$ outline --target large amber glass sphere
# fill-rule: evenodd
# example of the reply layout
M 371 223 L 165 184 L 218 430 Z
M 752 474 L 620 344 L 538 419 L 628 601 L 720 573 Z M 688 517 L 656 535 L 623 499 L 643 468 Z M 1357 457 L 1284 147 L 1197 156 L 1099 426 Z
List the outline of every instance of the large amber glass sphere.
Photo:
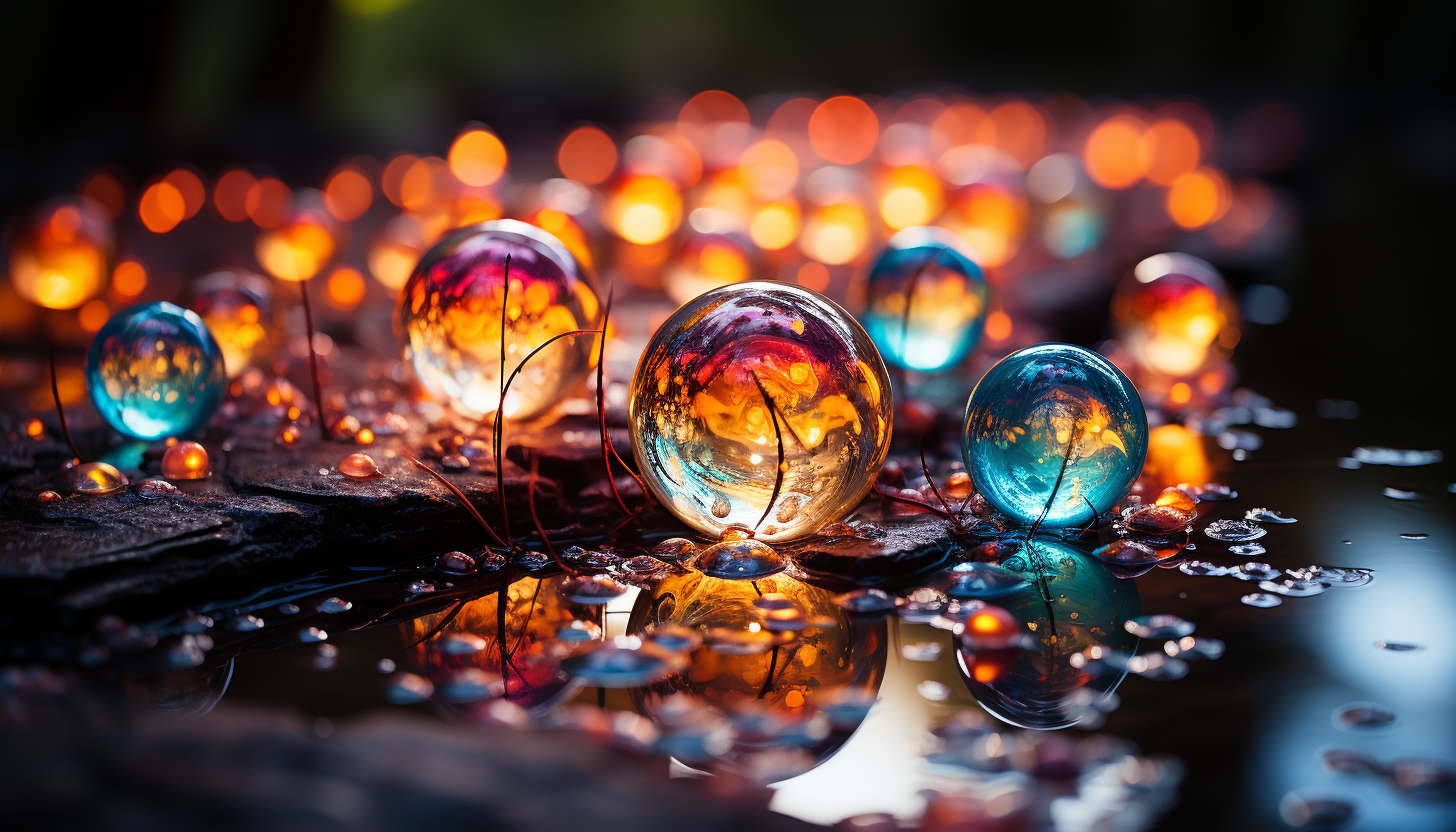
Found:
M 461 415 L 475 420 L 500 410 L 506 417 L 526 419 L 541 415 L 581 381 L 591 366 L 596 339 L 585 335 L 563 337 L 531 359 L 510 387 L 503 407 L 499 401 L 502 369 L 508 377 L 532 351 L 558 334 L 597 327 L 600 313 L 597 295 L 576 260 L 556 238 L 541 229 L 513 220 L 499 220 L 470 226 L 451 234 L 425 254 L 401 291 L 396 314 L 397 327 L 406 340 L 406 355 L 425 389 Z M 505 364 L 501 363 L 502 301 L 505 305 Z M 509 292 L 505 283 L 509 256 Z
M 283 328 L 282 318 L 269 281 L 260 275 L 244 270 L 227 269 L 210 273 L 196 280 L 188 289 L 185 305 L 197 313 L 214 337 L 222 351 L 228 375 L 235 378 L 250 365 L 267 359 L 280 340 Z
M 655 497 L 688 525 L 715 536 L 735 523 L 754 530 L 760 540 L 779 541 L 805 536 L 842 517 L 864 497 L 884 461 L 891 435 L 893 403 L 886 367 L 866 333 L 842 308 L 816 292 L 795 285 L 752 281 L 711 291 L 682 306 L 655 334 L 634 373 L 629 402 L 633 447 L 638 466 Z
M 968 404 L 962 440 L 963 457 L 976 488 L 996 508 L 1020 523 L 1060 527 L 1089 523 L 1125 496 L 1141 471 L 1147 453 L 1148 431 L 1145 409 L 1133 383 L 1106 358 L 1080 347 L 1050 342 L 1014 352 L 992 367 L 974 388 Z
M 1223 279 L 1208 262 L 1182 253 L 1163 253 L 1146 258 L 1119 284 L 1112 301 L 1112 323 L 1117 340 L 1141 366 L 1158 374 L 1175 377 L 1197 374 L 1226 358 L 1240 338 L 1237 306 Z
M 926 372 L 943 370 L 960 362 L 974 347 L 980 337 L 988 311 L 988 287 L 980 267 L 957 248 L 961 244 L 953 234 L 942 229 L 916 227 L 896 233 L 871 269 L 866 286 L 866 305 L 861 319 L 887 361 L 902 368 Z
M 100 293 L 110 275 L 110 263 L 115 243 L 110 219 L 102 207 L 85 197 L 63 197 L 49 204 L 21 222 L 9 246 L 9 275 L 16 292 L 26 300 L 53 309 L 73 309 Z

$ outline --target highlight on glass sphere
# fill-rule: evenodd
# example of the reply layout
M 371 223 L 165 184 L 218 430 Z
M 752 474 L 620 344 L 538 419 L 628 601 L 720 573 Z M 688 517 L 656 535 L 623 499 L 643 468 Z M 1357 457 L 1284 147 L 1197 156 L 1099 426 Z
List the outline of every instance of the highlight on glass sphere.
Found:
M 1124 678 L 1125 660 L 1135 652 L 1138 641 L 1122 624 L 1140 613 L 1140 601 L 1135 582 L 1119 579 L 1095 559 L 1060 540 L 1033 536 L 1000 562 L 1001 567 L 1028 579 L 1016 592 L 992 602 L 1022 624 L 1021 631 L 1030 634 L 1033 644 L 1027 649 L 976 649 L 972 639 L 958 639 L 957 665 L 977 702 L 994 717 L 1016 726 L 1044 730 L 1063 728 L 1077 723 L 1110 694 Z M 1087 662 L 1087 653 L 1124 659 L 1097 665 Z
M 1085 348 L 1050 342 L 1020 350 L 1001 360 L 978 382 L 969 399 L 962 436 L 962 453 L 976 489 L 997 509 L 1019 523 L 1059 527 L 1089 523 L 1125 496 L 1142 469 L 1148 446 L 1147 418 L 1140 396 L 1131 381 L 1107 359 Z
M 1183 253 L 1162 253 L 1143 259 L 1120 284 L 1113 296 L 1111 311 L 1115 338 L 1144 369 L 1178 378 L 1202 372 L 1228 357 L 1240 337 L 1237 305 L 1222 277 L 1209 263 Z
M 214 337 L 222 351 L 228 377 L 235 378 L 250 365 L 265 360 L 279 342 L 282 331 L 281 309 L 275 304 L 272 288 L 268 280 L 257 274 L 242 269 L 223 269 L 200 277 L 188 287 L 184 305 L 197 313 Z
M 93 402 L 105 420 L 119 432 L 145 440 L 192 433 L 204 426 L 221 402 L 228 381 L 222 350 L 197 314 L 165 301 L 131 307 L 116 314 L 95 336 L 87 358 L 86 379 Z
M 84 197 L 63 197 L 49 203 L 22 222 L 9 244 L 9 277 L 17 293 L 28 301 L 53 309 L 74 309 L 100 293 L 110 276 L 110 262 L 116 245 L 110 219 L 104 207 Z
M 843 309 L 815 291 L 789 284 L 752 281 L 708 292 L 677 310 L 656 332 L 634 372 L 629 398 L 629 417 L 636 462 L 654 496 L 688 526 L 716 537 L 732 526 L 745 527 L 762 540 L 783 541 L 811 534 L 850 511 L 870 489 L 887 453 L 892 427 L 893 401 L 887 371 L 867 333 Z
M 964 243 L 944 229 L 919 227 L 906 229 L 894 235 L 870 271 L 866 287 L 866 308 L 860 317 L 885 360 L 901 368 L 933 373 L 959 363 L 974 347 L 980 337 L 988 310 L 988 288 L 980 267 L 960 250 Z
M 502 321 L 502 301 L 505 297 L 505 372 L 508 377 L 532 351 L 561 333 L 598 327 L 600 316 L 598 297 L 588 277 L 565 247 L 545 230 L 509 219 L 471 225 L 450 235 L 427 252 L 402 289 L 396 311 L 396 327 L 406 340 L 406 352 L 424 389 L 462 416 L 478 420 L 499 410 L 508 418 L 527 419 L 543 414 L 584 378 L 593 363 L 595 338 L 586 335 L 561 338 L 527 363 L 500 404 Z M 509 292 L 504 282 L 509 257 Z

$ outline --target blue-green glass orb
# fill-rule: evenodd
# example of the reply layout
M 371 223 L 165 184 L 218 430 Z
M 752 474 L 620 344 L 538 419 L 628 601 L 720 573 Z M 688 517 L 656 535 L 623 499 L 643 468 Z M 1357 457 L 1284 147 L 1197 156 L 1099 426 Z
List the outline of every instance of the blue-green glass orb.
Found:
M 228 382 L 221 349 L 197 314 L 165 301 L 128 308 L 113 316 L 94 338 L 88 355 L 86 375 L 89 392 L 98 411 L 113 428 L 127 435 L 146 440 L 189 434 L 204 426 L 221 402 Z
M 1148 431 L 1145 409 L 1133 383 L 1107 359 L 1091 351 L 1071 345 L 1047 343 L 1014 352 L 992 367 L 975 387 L 968 403 L 962 438 L 962 452 L 975 488 L 997 509 L 1020 523 L 1057 527 L 1085 524 L 1112 507 L 1126 494 L 1140 473 L 1147 453 Z
M 872 267 L 867 282 L 862 323 L 886 361 L 896 367 L 931 373 L 956 365 L 972 350 L 980 338 L 988 311 L 989 292 L 981 268 L 957 248 L 964 244 L 946 230 L 933 228 L 908 228 L 895 235 Z

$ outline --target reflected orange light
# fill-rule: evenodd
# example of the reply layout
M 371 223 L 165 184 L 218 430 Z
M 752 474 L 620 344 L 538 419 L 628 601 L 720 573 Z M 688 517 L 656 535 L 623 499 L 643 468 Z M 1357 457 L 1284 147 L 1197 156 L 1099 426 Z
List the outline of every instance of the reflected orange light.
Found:
M 100 171 L 88 178 L 79 190 L 80 194 L 93 200 L 106 210 L 111 219 L 117 219 L 125 209 L 126 195 L 124 187 L 116 177 L 105 171 Z
M 271 274 L 281 279 L 292 281 L 307 280 L 319 272 L 332 256 L 334 249 L 333 237 L 319 219 L 303 214 L 278 228 L 264 231 L 259 236 L 255 245 L 255 253 L 261 265 Z
M 148 279 L 146 271 L 142 264 L 133 260 L 126 260 L 118 264 L 112 273 L 112 287 L 120 296 L 133 297 L 139 295 L 146 288 Z
M 985 267 L 995 267 L 1007 263 L 1018 251 L 1024 234 L 1027 215 L 1027 206 L 1021 197 L 987 185 L 973 185 L 961 191 L 957 196 L 947 223 L 968 242 L 973 250 L 976 262 Z
M 864 211 L 854 204 L 839 203 L 817 209 L 806 222 L 800 240 L 800 249 L 810 257 L 828 265 L 839 265 L 851 262 L 863 252 L 868 240 L 868 223 Z
M 1212 468 L 1204 450 L 1201 437 L 1179 424 L 1168 424 L 1152 429 L 1149 433 L 1148 451 L 1143 474 L 1159 489 L 1184 483 L 1199 485 L 1209 482 L 1212 476 Z
M 181 192 L 172 183 L 160 181 L 152 184 L 144 191 L 138 205 L 138 216 L 144 226 L 153 233 L 166 233 L 172 230 L 184 219 L 186 212 L 186 202 Z
M 749 147 L 744 153 L 739 162 L 745 184 L 755 197 L 764 200 L 773 200 L 789 194 L 797 184 L 799 171 L 798 158 L 792 149 L 782 142 L 772 139 L 764 139 Z
M 40 437 L 44 432 L 44 425 L 39 419 L 31 418 L 26 423 L 25 427 L 27 435 L 33 438 Z
M 944 192 L 940 179 L 929 171 L 917 166 L 903 166 L 889 172 L 880 203 L 880 214 L 885 223 L 891 228 L 896 230 L 928 224 L 942 212 L 944 203 Z
M 1193 129 L 1181 120 L 1173 119 L 1162 119 L 1152 124 L 1143 134 L 1139 149 L 1140 162 L 1149 181 L 1159 185 L 1168 186 L 1197 168 L 1200 158 L 1199 140 Z
M 985 336 L 992 341 L 1003 341 L 1011 336 L 1013 329 L 1013 322 L 1009 315 L 1003 311 L 998 310 L 988 316 L 984 329 Z
M 760 207 L 754 214 L 749 226 L 750 239 L 762 249 L 768 251 L 777 251 L 790 245 L 798 236 L 800 229 L 800 210 L 796 201 L 791 198 L 785 200 L 768 203 Z
M 1116 115 L 1099 124 L 1088 138 L 1084 151 L 1084 163 L 1088 174 L 1097 184 L 1109 189 L 1125 189 L 1136 183 L 1144 174 L 1141 149 L 1144 126 L 1141 120 L 1129 115 Z
M 836 96 L 825 101 L 816 108 L 808 122 L 808 136 L 812 147 L 822 158 L 834 164 L 851 165 L 866 159 L 874 150 L 879 138 L 879 122 L 873 110 L 863 100 L 850 96 Z
M 412 154 L 401 152 L 392 157 L 385 167 L 381 177 L 381 190 L 388 200 L 397 206 L 403 207 L 400 191 L 401 182 L 406 173 L 418 158 Z
M 293 201 L 292 193 L 288 186 L 276 178 L 268 177 L 258 180 L 249 188 L 245 201 L 246 214 L 257 226 L 264 228 L 275 228 L 283 224 L 291 214 Z
M 459 227 L 502 218 L 501 205 L 491 197 L 476 193 L 465 192 L 457 195 L 451 205 L 451 227 Z
M 430 156 L 417 159 L 410 165 L 399 182 L 399 202 L 406 210 L 423 211 L 442 204 L 448 199 L 453 189 L 450 170 L 445 161 L 437 157 Z
M 627 241 L 638 244 L 648 244 L 661 241 L 677 229 L 681 221 L 683 208 L 681 196 L 671 182 L 659 176 L 637 176 L 629 179 L 612 195 L 607 207 L 607 223 L 613 231 Z
M 594 267 L 594 258 L 587 232 L 577 220 L 569 214 L 549 208 L 541 208 L 524 218 L 524 221 L 543 229 L 559 239 L 580 264 L 590 269 Z
M 247 204 L 248 196 L 256 182 L 256 178 L 244 170 L 236 168 L 224 173 L 217 181 L 214 187 L 213 204 L 219 215 L 228 222 L 240 222 L 249 219 Z
M 1192 393 L 1192 389 L 1190 385 L 1182 381 L 1174 383 L 1169 390 L 1168 399 L 1174 404 L 1185 404 L 1191 399 Z
M 1166 199 L 1166 207 L 1169 215 L 1179 226 L 1190 229 L 1202 227 L 1221 218 L 1229 209 L 1232 199 L 1231 190 L 1227 177 L 1216 168 L 1202 167 L 1178 179 L 1169 189 Z
M 362 216 L 371 206 L 374 196 L 374 190 L 369 178 L 364 171 L 353 165 L 342 165 L 330 177 L 324 188 L 323 200 L 326 208 L 334 217 L 344 222 L 350 222 Z
M 615 170 L 618 159 L 618 152 L 614 141 L 603 129 L 589 125 L 584 125 L 572 130 L 562 141 L 558 148 L 556 158 L 558 167 L 565 177 L 587 185 L 596 185 L 606 181 Z
M 422 255 L 426 245 L 420 225 L 414 217 L 404 215 L 393 218 L 377 235 L 370 246 L 368 257 L 369 272 L 383 285 L 395 292 L 404 285 Z
M 177 189 L 184 201 L 184 212 L 183 219 L 190 219 L 198 213 L 206 202 L 206 188 L 199 176 L 192 171 L 184 168 L 180 168 L 169 172 L 163 180 Z
M 90 333 L 94 333 L 100 330 L 110 318 L 111 312 L 110 308 L 104 300 L 94 299 L 81 306 L 78 315 L 78 323 L 83 330 Z
M 694 96 L 681 108 L 678 119 L 680 127 L 686 129 L 724 122 L 749 122 L 749 113 L 747 107 L 735 96 L 723 90 L 707 90 Z
M 342 311 L 352 310 L 363 300 L 366 290 L 366 286 L 363 276 L 355 269 L 344 265 L 335 269 L 329 276 L 326 282 L 326 291 L 328 300 L 331 306 Z
M 1046 144 L 1047 124 L 1039 111 L 1033 105 L 1021 100 L 1010 100 L 990 110 L 988 117 L 994 129 L 993 141 L 996 146 L 1020 163 L 1022 169 L 1027 168 L 1041 157 Z
M 480 187 L 491 185 L 500 179 L 506 169 L 508 158 L 506 148 L 497 136 L 484 129 L 471 129 L 456 138 L 448 153 L 448 165 L 451 172 L 462 182 L 469 186 Z
M 796 273 L 796 278 L 799 284 L 815 291 L 823 292 L 829 287 L 830 275 L 828 268 L 821 263 L 810 261 L 800 266 Z

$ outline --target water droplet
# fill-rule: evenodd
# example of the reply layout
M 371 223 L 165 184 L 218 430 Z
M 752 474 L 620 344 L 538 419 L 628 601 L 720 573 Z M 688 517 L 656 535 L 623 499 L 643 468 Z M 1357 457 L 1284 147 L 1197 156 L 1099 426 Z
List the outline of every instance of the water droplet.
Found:
M 382 674 L 388 674 L 393 673 L 396 669 L 396 664 L 392 659 L 382 658 L 375 663 L 376 671 Z
M 1176 548 L 1170 550 L 1167 556 L 1162 555 L 1159 550 L 1140 542 L 1127 539 L 1118 539 L 1093 551 L 1094 555 L 1100 559 L 1110 563 L 1129 565 L 1153 563 L 1171 556 L 1177 552 Z
M 1406 467 L 1430 465 L 1441 462 L 1444 457 L 1442 451 L 1436 450 L 1427 451 L 1401 450 L 1377 446 L 1357 447 L 1352 453 L 1353 458 L 1364 464 L 1400 466 Z
M 1141 533 L 1167 533 L 1177 531 L 1190 525 L 1197 517 L 1196 510 L 1180 508 L 1172 505 L 1154 505 L 1134 506 L 1124 513 L 1123 521 L 1128 529 Z
M 169 667 L 176 669 L 188 669 L 200 666 L 206 659 L 205 652 L 198 642 L 196 636 L 190 635 L 185 635 L 166 650 L 166 661 Z
M 1352 731 L 1381 729 L 1389 727 L 1398 721 L 1398 716 L 1392 711 L 1378 704 L 1367 702 L 1354 702 L 1338 707 L 1333 714 L 1333 723 L 1338 728 Z
M 651 581 L 662 577 L 673 569 L 668 564 L 654 557 L 647 555 L 642 555 L 625 560 L 615 568 L 618 574 L 629 580 L 644 581 Z
M 190 480 L 203 479 L 211 476 L 210 460 L 207 452 L 203 446 L 195 442 L 187 441 L 178 443 L 168 448 L 163 455 L 160 465 L 161 475 L 170 480 Z
M 1029 585 L 1021 575 L 1001 567 L 979 562 L 957 564 L 950 572 L 950 584 L 943 589 L 946 595 L 957 598 L 993 599 L 1016 593 Z
M 1266 593 L 1251 593 L 1241 597 L 1241 602 L 1247 605 L 1262 608 L 1273 607 L 1279 605 L 1282 601 L 1278 596 Z
M 1260 507 L 1249 509 L 1245 514 L 1245 519 L 1251 521 L 1262 523 L 1284 524 L 1297 522 L 1297 518 L 1286 517 L 1277 511 L 1267 508 Z
M 325 672 L 334 670 L 337 665 L 337 658 L 339 654 L 339 647 L 329 644 L 320 644 L 314 657 L 312 663 L 315 670 Z
M 1400 536 L 1402 539 L 1413 540 L 1424 540 L 1429 538 L 1429 534 L 1423 533 L 1401 533 Z
M 836 596 L 835 603 L 841 608 L 851 613 L 866 614 L 879 614 L 891 612 L 901 603 L 898 599 L 877 588 L 861 588 Z
M 1325 768 L 1335 773 L 1360 775 L 1375 774 L 1384 774 L 1385 767 L 1374 757 L 1362 751 L 1351 749 L 1335 748 L 1326 750 L 1320 753 L 1319 760 Z
M 1255 543 L 1247 543 L 1243 544 L 1235 544 L 1228 547 L 1231 554 L 1242 556 L 1253 556 L 1263 554 L 1267 551 L 1261 544 Z
M 1201 501 L 1213 501 L 1237 499 L 1238 493 L 1226 485 L 1210 482 L 1197 489 L 1195 495 Z
M 1134 656 L 1127 660 L 1127 671 L 1157 681 L 1169 681 L 1183 678 L 1190 671 L 1187 662 L 1181 659 L 1169 657 L 1162 653 L 1155 652 Z
M 407 588 L 407 592 L 413 595 L 432 593 L 436 591 L 436 587 L 432 582 L 424 580 L 417 580 L 410 583 Z
M 1399 652 L 1411 651 L 1424 649 L 1422 645 L 1400 642 L 1376 641 L 1373 646 L 1381 649 Z
M 901 651 L 903 658 L 911 661 L 926 662 L 933 662 L 941 657 L 943 650 L 943 645 L 938 642 L 919 642 L 904 644 Z
M 936 702 L 944 701 L 950 697 L 950 689 L 942 683 L 932 680 L 925 680 L 917 685 L 917 691 L 921 697 L 929 701 Z
M 1290 597 L 1307 597 L 1320 594 L 1326 591 L 1327 587 L 1322 581 L 1304 581 L 1292 579 L 1287 579 L 1281 581 L 1265 580 L 1258 584 L 1259 588 L 1268 592 Z
M 788 565 L 787 560 L 767 544 L 752 539 L 724 541 L 711 546 L 698 555 L 694 565 L 701 571 L 709 576 L 726 579 L 754 580 L 782 572 Z
M 133 486 L 133 491 L 143 499 L 154 500 L 176 495 L 181 493 L 178 488 L 165 480 L 157 479 L 147 479 L 139 482 Z M 55 492 L 44 492 L 48 494 L 55 494 Z
M 59 479 L 66 490 L 74 494 L 100 495 L 111 494 L 127 486 L 129 481 L 117 468 L 105 462 L 89 462 L 79 464 L 64 470 Z
M 670 561 L 678 561 L 690 556 L 697 548 L 693 541 L 683 538 L 672 538 L 661 541 L 650 550 L 651 555 L 660 559 Z
M 686 653 L 696 649 L 701 646 L 704 640 L 702 633 L 695 629 L 674 625 L 657 625 L 654 629 L 645 635 L 645 639 L 669 651 L 676 653 Z
M 461 454 L 447 454 L 441 457 L 441 467 L 445 469 L 458 471 L 470 468 L 471 464 L 469 458 Z
M 1262 527 L 1248 520 L 1220 520 L 1209 524 L 1204 531 L 1206 535 L 1212 538 L 1226 542 L 1243 542 L 1259 539 L 1266 535 L 1267 531 Z
M 345 612 L 353 608 L 353 604 L 350 602 L 335 596 L 323 600 L 316 606 L 316 610 L 321 613 L 330 614 Z
M 1167 638 L 1181 638 L 1189 635 L 1196 629 L 1194 624 L 1175 615 L 1165 614 L 1143 615 L 1124 622 L 1124 630 L 1144 639 Z
M 476 560 L 471 556 L 461 551 L 452 551 L 443 554 L 438 557 L 435 564 L 436 571 L 447 574 L 462 575 L 473 574 L 476 570 Z
M 598 687 L 617 688 L 637 687 L 663 679 L 686 666 L 686 659 L 661 647 L 632 636 L 620 636 L 600 643 L 594 648 L 563 659 L 560 665 L 562 670 L 585 684 Z
M 1427 799 L 1449 799 L 1456 788 L 1456 778 L 1449 764 L 1435 760 L 1419 758 L 1405 758 L 1393 762 L 1389 767 L 1388 774 L 1391 784 L 1405 795 Z
M 1231 569 L 1205 561 L 1195 561 L 1187 561 L 1179 565 L 1180 571 L 1191 576 L 1221 576 L 1229 574 Z
M 1386 487 L 1381 491 L 1385 496 L 1394 499 L 1408 501 L 1418 499 L 1418 492 L 1398 489 L 1393 487 Z
M 327 639 L 328 635 L 325 631 L 317 627 L 309 627 L 299 632 L 298 638 L 302 642 L 319 642 Z
M 1296 828 L 1328 828 L 1343 825 L 1353 819 L 1356 812 L 1354 804 L 1340 797 L 1328 796 L 1313 796 L 1290 792 L 1281 799 L 1279 806 L 1279 812 L 1282 819 L 1289 825 Z
M 374 460 L 369 454 L 360 452 L 348 455 L 338 464 L 339 472 L 348 477 L 358 479 L 366 479 L 380 476 L 381 472 Z
M 1190 636 L 1184 636 L 1178 639 L 1165 642 L 1164 652 L 1171 657 L 1177 657 L 1185 659 L 1210 660 L 1215 660 L 1221 657 L 1225 651 L 1225 644 L 1217 639 L 1207 639 Z
M 555 635 L 558 640 L 570 644 L 577 644 L 596 640 L 601 637 L 601 629 L 595 622 L 577 619 L 569 621 L 558 628 Z
M 901 620 L 913 623 L 929 621 L 940 615 L 945 610 L 948 600 L 947 596 L 938 590 L 928 587 L 923 587 L 913 590 L 905 595 L 905 600 L 898 613 Z
M 200 615 L 188 610 L 184 615 L 180 623 L 180 628 L 184 633 L 199 634 L 204 632 L 214 626 L 214 621 L 211 617 L 204 615 Z
M 253 615 L 242 615 L 231 619 L 228 623 L 228 629 L 238 632 L 247 632 L 259 630 L 265 625 L 262 619 Z
M 278 606 L 278 610 L 281 614 L 288 615 L 295 615 L 300 612 L 300 608 L 298 605 L 291 603 L 285 603 Z
M 438 686 L 438 692 L 441 698 L 447 701 L 457 703 L 469 703 L 498 696 L 504 690 L 501 677 L 477 667 L 466 667 L 454 671 L 444 678 Z
M 711 509 L 712 514 L 719 519 L 725 518 L 731 513 L 731 506 L 728 500 L 721 495 L 718 495 L 713 502 Z
M 1232 575 L 1242 580 L 1257 581 L 1274 580 L 1280 576 L 1281 572 L 1266 563 L 1256 562 L 1248 562 L 1240 566 L 1234 567 L 1231 571 Z
M 591 605 L 600 605 L 605 604 L 625 593 L 629 587 L 606 575 L 597 575 L 570 577 L 560 584 L 558 592 L 573 603 Z

